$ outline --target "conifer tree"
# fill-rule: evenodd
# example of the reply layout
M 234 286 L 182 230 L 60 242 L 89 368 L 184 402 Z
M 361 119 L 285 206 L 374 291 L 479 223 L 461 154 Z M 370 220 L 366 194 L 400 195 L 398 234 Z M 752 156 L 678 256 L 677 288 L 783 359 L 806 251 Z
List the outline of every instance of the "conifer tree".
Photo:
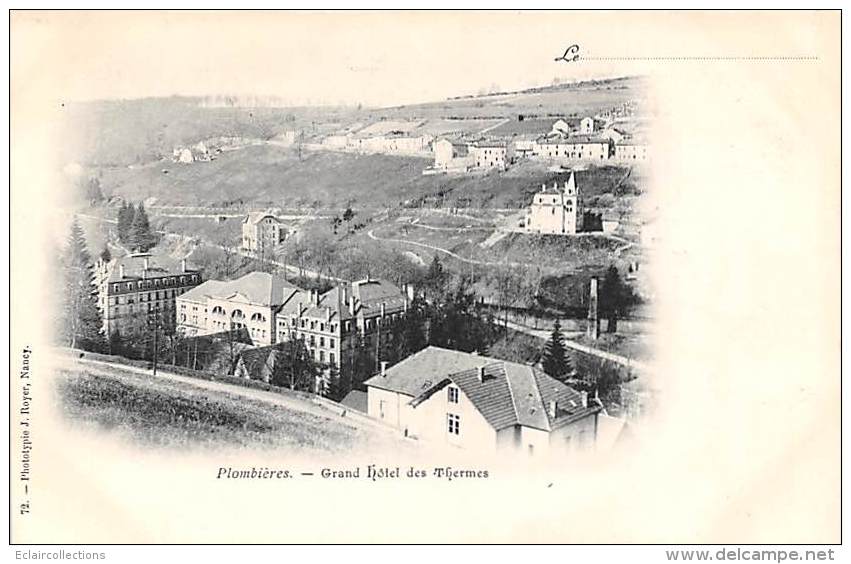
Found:
M 566 353 L 566 349 L 559 321 L 556 319 L 550 339 L 546 344 L 544 357 L 542 361 L 542 366 L 545 373 L 550 376 L 558 380 L 565 380 L 572 374 L 572 365 Z
M 112 256 L 110 251 L 107 245 L 104 245 L 104 247 L 100 255 L 100 259 L 104 262 L 108 262 L 111 261 Z
M 135 212 L 134 206 L 131 203 L 123 202 L 119 209 L 117 221 L 117 226 L 119 241 L 125 245 L 130 245 L 130 232 L 133 219 Z
M 135 211 L 130 229 L 129 242 L 131 249 L 145 252 L 153 245 L 153 240 L 150 228 L 149 220 L 143 204 L 140 203 Z
M 72 223 L 71 230 L 62 261 L 64 284 L 60 317 L 60 329 L 65 342 L 72 348 L 82 348 L 88 350 L 96 350 L 102 347 L 103 337 L 101 330 L 101 317 L 97 302 L 90 257 L 82 230 L 75 216 Z

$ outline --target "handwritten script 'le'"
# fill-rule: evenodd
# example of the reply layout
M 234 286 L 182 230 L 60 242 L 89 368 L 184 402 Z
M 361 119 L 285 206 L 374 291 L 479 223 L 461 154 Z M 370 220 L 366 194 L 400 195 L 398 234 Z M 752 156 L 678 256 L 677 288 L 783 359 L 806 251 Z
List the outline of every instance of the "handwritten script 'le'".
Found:
M 554 59 L 557 63 L 559 61 L 570 62 L 575 62 L 579 60 L 579 51 L 580 49 L 578 45 L 574 44 L 567 48 L 562 56 Z

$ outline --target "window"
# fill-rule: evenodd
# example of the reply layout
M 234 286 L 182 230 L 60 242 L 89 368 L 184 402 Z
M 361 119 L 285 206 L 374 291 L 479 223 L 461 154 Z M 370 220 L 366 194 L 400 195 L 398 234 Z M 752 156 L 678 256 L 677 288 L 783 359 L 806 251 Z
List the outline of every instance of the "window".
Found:
M 329 341 L 329 346 L 330 348 L 334 348 L 335 346 L 335 340 L 332 338 L 330 338 Z
M 450 403 L 458 403 L 458 389 L 454 386 L 450 386 L 446 389 L 446 393 Z
M 460 433 L 460 416 L 453 414 L 447 414 L 448 422 L 448 431 L 450 434 L 459 435 Z
M 325 347 L 325 338 L 320 336 L 319 341 L 320 347 Z
M 320 350 L 319 353 L 319 358 L 320 362 L 324 363 L 325 361 L 325 352 Z
M 329 362 L 332 364 L 336 363 L 335 362 L 335 354 L 336 353 L 332 352 L 329 355 Z
M 320 331 L 325 331 L 325 325 L 324 323 L 320 323 Z

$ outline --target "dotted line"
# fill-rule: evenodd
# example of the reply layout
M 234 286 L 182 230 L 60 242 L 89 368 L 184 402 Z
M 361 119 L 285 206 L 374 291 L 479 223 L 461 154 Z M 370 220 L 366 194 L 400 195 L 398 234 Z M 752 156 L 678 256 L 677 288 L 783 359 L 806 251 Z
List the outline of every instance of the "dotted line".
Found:
M 815 61 L 819 60 L 819 56 L 732 56 L 728 57 L 720 56 L 694 56 L 650 57 L 632 56 L 620 57 L 607 57 L 581 56 L 579 60 L 612 61 Z

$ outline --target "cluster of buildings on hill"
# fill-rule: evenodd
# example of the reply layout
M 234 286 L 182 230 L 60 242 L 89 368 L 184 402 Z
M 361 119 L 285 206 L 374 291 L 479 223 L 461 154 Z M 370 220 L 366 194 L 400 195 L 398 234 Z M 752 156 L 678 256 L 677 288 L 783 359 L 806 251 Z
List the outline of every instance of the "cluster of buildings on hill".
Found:
M 425 173 L 444 172 L 464 172 L 476 169 L 504 169 L 521 159 L 534 159 L 559 162 L 572 161 L 590 161 L 594 162 L 615 160 L 628 162 L 645 161 L 649 159 L 648 145 L 642 136 L 628 133 L 623 129 L 591 117 L 586 117 L 579 120 L 557 119 L 548 133 L 501 133 L 498 127 L 488 133 L 490 138 L 477 140 L 442 138 L 433 141 L 434 166 Z

